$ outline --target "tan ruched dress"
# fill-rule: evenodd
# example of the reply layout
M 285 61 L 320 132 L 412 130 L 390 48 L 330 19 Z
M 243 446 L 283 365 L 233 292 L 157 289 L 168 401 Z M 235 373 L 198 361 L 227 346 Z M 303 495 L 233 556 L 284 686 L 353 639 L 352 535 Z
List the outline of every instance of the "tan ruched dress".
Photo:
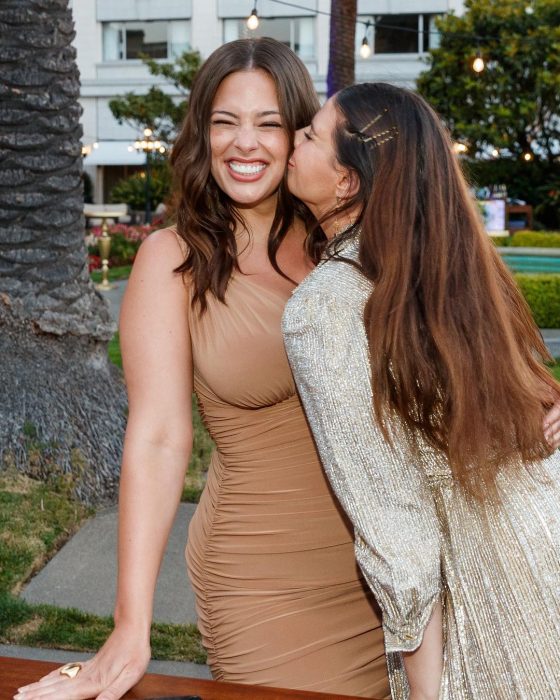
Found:
M 221 680 L 383 698 L 389 695 L 380 613 L 355 564 L 352 530 L 329 487 L 321 466 L 288 365 L 281 334 L 281 318 L 288 295 L 262 287 L 253 277 L 235 273 L 226 292 L 227 306 L 210 297 L 208 311 L 201 317 L 195 309 L 190 311 L 195 387 L 205 423 L 218 447 L 211 460 L 208 481 L 189 529 L 187 552 L 188 570 L 196 594 L 199 625 L 214 678 Z

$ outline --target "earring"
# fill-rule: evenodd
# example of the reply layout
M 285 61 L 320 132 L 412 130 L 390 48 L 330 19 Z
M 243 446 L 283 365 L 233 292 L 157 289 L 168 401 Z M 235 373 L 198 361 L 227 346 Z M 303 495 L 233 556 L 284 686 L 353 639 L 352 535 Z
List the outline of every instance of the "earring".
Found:
M 336 195 L 335 221 L 334 219 L 334 235 L 337 236 L 341 233 L 342 229 L 339 218 L 338 219 L 339 210 L 342 198 Z

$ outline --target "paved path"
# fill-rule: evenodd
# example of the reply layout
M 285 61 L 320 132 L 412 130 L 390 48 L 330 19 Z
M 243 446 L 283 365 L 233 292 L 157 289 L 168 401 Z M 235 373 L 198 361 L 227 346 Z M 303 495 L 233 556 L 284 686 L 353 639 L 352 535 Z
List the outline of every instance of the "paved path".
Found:
M 117 512 L 116 507 L 100 511 L 80 529 L 22 591 L 21 597 L 32 603 L 46 603 L 61 607 L 73 607 L 102 616 L 112 615 L 115 601 L 116 581 Z M 158 579 L 154 605 L 154 619 L 161 622 L 184 623 L 196 623 L 194 596 L 186 571 L 184 552 L 187 538 L 187 528 L 196 508 L 195 504 L 183 503 L 179 506 Z M 74 659 L 89 658 L 90 654 L 83 655 L 57 650 L 33 649 L 0 645 L 0 655 L 17 656 L 65 662 Z M 150 666 L 150 672 L 206 678 L 212 677 L 207 666 L 189 663 L 157 661 Z
M 79 530 L 29 583 L 23 590 L 21 596 L 30 603 L 44 603 L 62 607 L 72 607 L 101 616 L 112 615 L 116 592 L 117 509 L 115 507 L 100 511 Z M 196 508 L 196 504 L 182 503 L 179 507 L 160 572 L 154 603 L 154 621 L 183 624 L 196 622 L 194 595 L 189 583 L 186 570 L 184 551 L 187 538 L 187 527 Z

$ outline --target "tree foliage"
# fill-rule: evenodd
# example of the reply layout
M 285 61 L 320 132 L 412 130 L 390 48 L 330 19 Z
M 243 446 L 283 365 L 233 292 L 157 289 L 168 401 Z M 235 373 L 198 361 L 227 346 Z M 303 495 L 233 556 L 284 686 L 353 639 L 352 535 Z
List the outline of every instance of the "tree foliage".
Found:
M 159 86 L 152 86 L 146 94 L 141 95 L 130 92 L 109 102 L 110 110 L 119 123 L 126 123 L 136 128 L 140 134 L 145 127 L 151 128 L 158 139 L 167 142 L 172 141 L 178 126 L 183 120 L 188 104 L 188 95 L 195 76 L 201 64 L 201 56 L 196 50 L 182 53 L 173 63 L 161 63 L 145 56 L 141 59 L 148 67 L 151 75 L 163 78 L 175 87 L 180 94 L 179 99 L 168 94 Z
M 531 151 L 536 158 L 552 162 L 558 155 L 560 146 L 560 3 L 556 0 L 536 0 L 532 3 L 516 0 L 465 0 L 465 14 L 460 17 L 451 14 L 437 21 L 441 36 L 441 47 L 430 50 L 430 68 L 419 76 L 417 88 L 442 115 L 456 139 L 468 142 L 471 155 L 479 154 L 490 148 L 504 149 L 515 158 Z M 486 69 L 477 75 L 472 69 L 472 63 L 478 52 L 485 61 Z

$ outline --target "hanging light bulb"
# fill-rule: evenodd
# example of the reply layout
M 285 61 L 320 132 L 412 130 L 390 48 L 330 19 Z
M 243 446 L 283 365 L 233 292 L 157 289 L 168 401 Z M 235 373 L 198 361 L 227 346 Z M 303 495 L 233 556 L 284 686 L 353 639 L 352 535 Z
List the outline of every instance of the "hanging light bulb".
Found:
M 522 158 L 527 162 L 528 162 L 532 161 L 534 156 L 533 156 L 532 152 L 524 152 Z
M 147 127 L 146 127 L 143 132 L 145 137 L 148 137 L 152 136 L 153 132 L 151 128 Z
M 371 54 L 371 48 L 368 41 L 367 37 L 364 37 L 360 48 L 360 56 L 364 59 L 368 58 Z
M 493 157 L 497 158 L 499 155 L 499 150 L 495 148 L 494 148 L 491 153 Z
M 360 53 L 361 58 L 366 59 L 371 55 L 372 51 L 367 38 L 368 30 L 372 23 L 368 20 L 365 24 L 365 31 L 363 39 L 361 45 L 359 53 Z
M 485 63 L 479 52 L 477 52 L 477 54 L 472 64 L 472 69 L 477 73 L 481 73 L 485 68 Z
M 255 4 L 247 21 L 247 27 L 251 30 L 256 30 L 259 25 L 259 20 L 256 5 L 256 0 Z

